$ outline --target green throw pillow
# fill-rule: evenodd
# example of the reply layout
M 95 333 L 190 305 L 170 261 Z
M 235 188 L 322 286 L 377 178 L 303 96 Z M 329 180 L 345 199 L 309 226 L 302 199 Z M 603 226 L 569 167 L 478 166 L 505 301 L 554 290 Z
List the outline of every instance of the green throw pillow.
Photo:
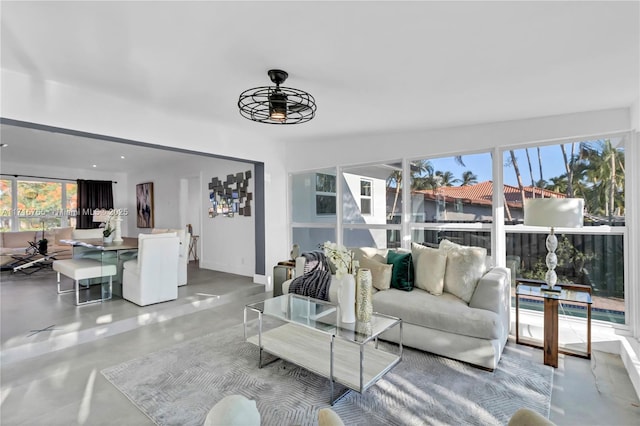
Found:
M 411 253 L 403 253 L 390 250 L 387 257 L 387 263 L 393 265 L 391 283 L 391 287 L 406 291 L 411 291 L 413 288 L 413 277 L 414 273 Z

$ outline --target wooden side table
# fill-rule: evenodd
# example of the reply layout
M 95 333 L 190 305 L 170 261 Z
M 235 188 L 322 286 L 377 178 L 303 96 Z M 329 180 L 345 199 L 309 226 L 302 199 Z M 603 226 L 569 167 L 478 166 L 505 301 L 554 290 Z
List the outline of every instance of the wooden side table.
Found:
M 592 305 L 591 290 L 589 286 L 573 284 L 566 284 L 560 285 L 560 292 L 548 292 L 543 289 L 544 282 L 529 280 L 517 280 L 517 282 L 527 282 L 527 284 L 518 284 L 516 288 L 516 343 L 540 348 L 540 346 L 520 339 L 519 326 L 519 301 L 521 296 L 529 296 L 544 299 L 544 335 L 543 340 L 544 364 L 558 368 L 558 353 L 591 359 L 591 309 Z M 582 353 L 558 348 L 558 304 L 562 301 L 583 304 L 587 304 L 587 348 L 586 353 Z

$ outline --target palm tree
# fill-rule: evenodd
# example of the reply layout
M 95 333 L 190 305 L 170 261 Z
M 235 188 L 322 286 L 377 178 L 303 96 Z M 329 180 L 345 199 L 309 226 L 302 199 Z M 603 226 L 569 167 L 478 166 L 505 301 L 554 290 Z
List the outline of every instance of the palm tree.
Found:
M 456 183 L 461 182 L 460 179 L 456 178 L 455 177 L 453 173 L 449 171 L 441 172 L 443 171 L 436 171 L 435 176 L 439 178 L 439 186 L 448 186 L 448 187 L 452 186 Z
M 410 163 L 411 184 L 413 189 L 420 180 L 424 174 L 431 175 L 433 172 L 433 167 L 431 162 L 427 160 L 418 160 Z M 387 179 L 387 189 L 388 189 L 395 185 L 395 192 L 393 205 L 391 210 L 388 215 L 388 220 L 392 219 L 397 207 L 397 203 L 402 186 L 402 170 L 394 170 Z
M 510 150 L 511 163 L 513 166 L 521 196 L 522 203 L 524 206 L 525 194 L 524 187 L 522 181 L 522 180 L 514 150 Z
M 560 144 L 561 149 L 564 161 L 565 169 L 567 176 L 567 185 L 568 183 L 566 194 L 568 197 L 573 198 L 574 196 L 574 190 L 573 186 L 574 180 L 574 174 L 577 161 L 575 161 L 575 143 L 571 143 L 571 155 L 568 159 L 564 144 Z M 582 143 L 579 145 L 582 146 Z
M 589 212 L 607 217 L 611 221 L 614 214 L 624 214 L 624 153 L 613 146 L 609 139 L 581 145 L 580 157 L 585 171 L 584 176 L 588 190 L 585 192 L 589 195 L 585 199 Z
M 535 187 L 535 180 L 533 174 L 531 159 L 529 153 L 528 148 L 525 148 L 526 155 L 527 159 L 530 176 L 531 182 L 531 186 L 534 187 Z
M 544 182 L 542 165 L 541 152 L 539 145 L 537 148 L 537 152 L 539 169 L 540 178 L 540 182 Z
M 566 193 L 568 185 L 567 178 L 567 174 L 562 174 L 562 175 L 555 177 L 550 178 L 549 182 L 544 186 L 545 189 L 556 192 L 561 193 Z
M 462 181 L 460 185 L 461 186 L 466 186 L 473 185 L 478 183 L 477 179 L 477 175 L 472 172 L 472 171 L 468 170 L 462 173 Z

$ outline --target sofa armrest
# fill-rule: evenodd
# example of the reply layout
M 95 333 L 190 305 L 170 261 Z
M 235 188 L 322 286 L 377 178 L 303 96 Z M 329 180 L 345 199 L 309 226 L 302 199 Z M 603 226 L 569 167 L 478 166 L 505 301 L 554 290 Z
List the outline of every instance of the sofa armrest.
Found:
M 509 268 L 499 267 L 494 267 L 487 272 L 479 281 L 468 307 L 488 310 L 497 313 L 500 329 L 500 340 L 504 342 L 508 338 L 510 330 L 511 294 L 511 274 Z
M 489 310 L 499 314 L 509 310 L 511 301 L 510 287 L 510 272 L 508 268 L 500 267 L 494 267 L 484 274 L 479 280 L 474 293 L 469 303 L 469 307 L 473 308 Z

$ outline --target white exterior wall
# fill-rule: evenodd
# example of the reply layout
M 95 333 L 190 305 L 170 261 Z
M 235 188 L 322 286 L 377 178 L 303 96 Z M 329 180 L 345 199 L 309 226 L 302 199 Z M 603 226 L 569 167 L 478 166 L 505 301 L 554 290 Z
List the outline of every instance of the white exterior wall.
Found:
M 348 173 L 343 173 L 344 182 L 345 182 L 343 197 L 343 223 L 347 228 L 349 223 L 358 224 L 386 224 L 386 182 L 382 179 Z M 349 241 L 348 245 L 356 247 L 371 246 L 382 248 L 386 247 L 387 230 L 381 229 L 371 229 L 367 230 L 352 230 L 349 237 L 344 238 Z M 360 184 L 362 178 L 372 182 L 372 214 L 368 215 L 361 214 L 361 205 Z

